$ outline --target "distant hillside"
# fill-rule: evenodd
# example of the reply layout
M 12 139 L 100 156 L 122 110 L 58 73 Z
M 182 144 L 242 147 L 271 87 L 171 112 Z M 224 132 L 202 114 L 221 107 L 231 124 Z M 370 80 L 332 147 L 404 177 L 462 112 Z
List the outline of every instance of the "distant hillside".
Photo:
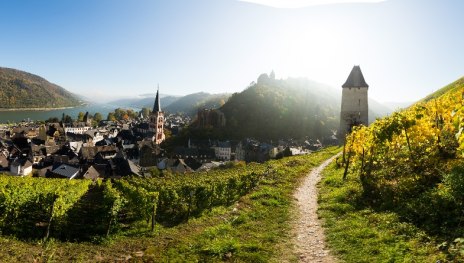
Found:
M 151 109 L 153 106 L 156 94 L 152 94 L 150 97 L 151 94 L 145 94 L 143 98 L 135 98 L 121 99 L 109 102 L 111 103 L 109 104 L 124 106 L 122 107 L 142 108 L 147 107 Z M 160 101 L 162 109 L 164 110 L 164 108 L 180 98 L 182 97 L 178 96 L 164 95 L 160 94 Z
M 162 109 L 168 112 L 174 113 L 178 112 L 182 112 L 188 115 L 193 116 L 195 115 L 198 109 L 207 108 L 218 108 L 224 104 L 229 98 L 231 94 L 211 94 L 203 92 L 191 94 L 180 98 L 169 105 L 165 106 L 162 103 Z
M 332 136 L 332 130 L 337 130 L 339 125 L 339 112 L 340 104 L 333 89 L 325 85 L 304 79 L 295 79 L 277 80 L 270 78 L 265 74 L 261 74 L 257 83 L 253 84 L 241 93 L 235 93 L 221 109 L 226 117 L 226 133 L 231 137 L 235 138 L 254 137 L 260 139 L 302 138 L 308 136 L 314 139 Z
M 377 118 L 380 118 L 388 115 L 394 111 L 395 110 L 389 107 L 370 98 L 368 100 L 369 111 L 368 113 L 369 123 L 370 123 L 374 122 Z
M 77 106 L 81 104 L 78 98 L 73 94 L 59 86 L 49 82 L 41 77 L 23 71 L 0 67 L 0 108 L 12 109 L 13 108 L 52 108 Z
M 213 94 L 202 92 L 196 93 L 183 96 L 161 95 L 160 101 L 162 110 L 170 113 L 176 113 L 181 112 L 193 117 L 196 115 L 198 109 L 205 108 L 218 108 L 226 102 L 230 96 L 230 94 Z M 149 96 L 149 94 L 145 94 L 146 97 L 142 98 L 133 98 L 123 99 L 117 100 L 110 102 L 110 104 L 137 108 L 141 108 L 145 107 L 152 108 L 154 103 L 155 93 L 153 96 Z

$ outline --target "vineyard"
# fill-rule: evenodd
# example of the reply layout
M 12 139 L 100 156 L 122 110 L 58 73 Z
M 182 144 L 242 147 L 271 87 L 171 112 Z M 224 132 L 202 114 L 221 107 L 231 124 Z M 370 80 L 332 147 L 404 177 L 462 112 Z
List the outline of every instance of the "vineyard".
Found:
M 91 240 L 99 236 L 103 237 L 119 231 L 129 229 L 143 221 L 154 232 L 157 222 L 165 226 L 173 226 L 186 221 L 191 217 L 199 215 L 203 210 L 210 210 L 214 207 L 223 205 L 228 206 L 253 189 L 269 174 L 274 171 L 271 165 L 252 164 L 246 165 L 240 163 L 232 168 L 226 168 L 186 175 L 170 175 L 159 178 L 137 178 L 133 177 L 116 180 L 98 181 L 94 184 L 87 180 L 69 180 L 0 176 L 0 229 L 2 234 L 11 235 L 24 238 L 47 238 L 52 237 L 64 240 Z
M 355 127 L 350 135 L 346 138 L 343 159 L 341 164 L 345 170 L 343 178 L 350 176 L 358 176 L 362 186 L 362 195 L 359 202 L 381 211 L 392 211 L 398 214 L 402 220 L 412 223 L 442 241 L 444 249 L 461 239 L 455 239 L 464 236 L 464 229 L 461 225 L 464 221 L 464 213 L 462 209 L 464 200 L 464 79 L 460 79 L 418 103 L 405 110 L 397 112 L 388 117 L 378 120 L 368 127 Z
M 303 156 L 295 156 L 267 162 L 263 164 L 249 163 L 239 163 L 207 172 L 191 174 L 173 174 L 157 178 L 131 178 L 93 183 L 83 180 L 42 179 L 0 176 L 4 190 L 0 196 L 4 201 L 8 193 L 22 194 L 20 185 L 32 185 L 26 190 L 35 196 L 55 193 L 66 196 L 61 190 L 80 193 L 59 202 L 67 202 L 66 209 L 50 221 L 54 200 L 46 203 L 37 198 L 28 198 L 30 205 L 15 206 L 18 214 L 11 212 L 10 217 L 14 217 L 18 223 L 13 225 L 15 219 L 1 220 L 0 257 L 4 262 L 47 262 L 52 261 L 107 262 L 121 261 L 174 262 L 215 262 L 223 260 L 242 262 L 263 262 L 276 261 L 283 256 L 292 259 L 291 230 L 293 194 L 301 179 L 310 169 L 341 150 L 338 148 L 330 148 Z M 6 209 L 10 203 L 1 201 L 1 209 Z M 42 241 L 46 234 L 49 227 L 49 238 L 47 242 Z M 26 233 L 19 230 L 27 226 L 31 229 Z

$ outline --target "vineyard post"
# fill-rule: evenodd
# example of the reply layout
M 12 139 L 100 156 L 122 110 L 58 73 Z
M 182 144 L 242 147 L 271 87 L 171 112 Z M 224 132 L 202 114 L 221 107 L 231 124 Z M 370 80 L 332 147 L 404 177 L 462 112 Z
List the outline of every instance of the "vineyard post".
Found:
M 155 228 L 155 214 L 156 206 L 157 205 L 153 204 L 151 218 L 151 231 L 154 232 Z
M 189 201 L 188 205 L 187 218 L 187 222 L 190 216 L 192 202 L 193 198 L 194 192 L 192 189 L 189 194 Z
M 362 148 L 362 152 L 361 167 L 361 171 L 360 169 L 361 174 L 363 173 L 364 169 L 364 165 L 365 151 L 364 147 Z
M 106 237 L 108 237 L 110 233 L 112 219 L 113 219 L 111 214 L 109 221 L 108 222 L 106 234 Z
M 346 180 L 347 175 L 350 162 L 351 155 L 352 151 L 352 147 L 354 142 L 354 134 L 350 134 L 352 135 L 352 138 L 350 144 L 350 148 L 348 152 L 347 160 L 346 161 L 345 168 L 343 176 L 343 180 Z
M 45 238 L 45 240 L 48 240 L 51 228 L 52 221 L 54 216 L 55 203 L 58 197 L 58 195 L 54 194 L 52 200 L 53 198 L 52 206 L 51 204 L 51 209 L 49 221 L 47 227 Z
M 410 157 L 412 161 L 414 160 L 413 157 L 411 149 L 409 137 L 407 131 L 407 127 L 404 127 L 404 130 L 407 143 L 409 152 L 410 153 Z
M 345 163 L 345 156 L 346 142 L 347 137 L 345 134 L 345 137 L 343 147 L 342 164 L 343 163 Z
M 212 188 L 211 192 L 210 197 L 209 211 L 212 211 L 214 199 L 214 194 L 215 188 L 213 183 L 212 182 L 212 187 L 210 188 Z
M 156 205 L 154 201 L 152 206 L 151 221 L 151 231 L 154 232 L 155 228 L 155 221 Z
M 152 201 L 153 205 L 152 204 L 151 219 L 152 219 L 151 224 L 151 231 L 154 232 L 156 223 L 155 219 L 157 206 L 159 194 L 158 192 L 154 192 L 153 194 L 152 192 L 152 197 L 153 197 Z

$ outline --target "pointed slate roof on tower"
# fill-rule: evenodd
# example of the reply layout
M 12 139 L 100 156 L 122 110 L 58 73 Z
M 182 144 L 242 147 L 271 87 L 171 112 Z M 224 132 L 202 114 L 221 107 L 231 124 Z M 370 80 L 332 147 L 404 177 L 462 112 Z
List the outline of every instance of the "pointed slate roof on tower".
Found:
M 346 81 L 342 86 L 344 88 L 367 87 L 366 88 L 370 86 L 366 83 L 362 73 L 359 64 L 358 66 L 354 66 L 351 72 Z
M 159 91 L 159 87 L 158 85 L 158 89 L 157 91 L 155 100 L 153 110 L 153 112 L 160 112 L 161 110 L 160 104 Z

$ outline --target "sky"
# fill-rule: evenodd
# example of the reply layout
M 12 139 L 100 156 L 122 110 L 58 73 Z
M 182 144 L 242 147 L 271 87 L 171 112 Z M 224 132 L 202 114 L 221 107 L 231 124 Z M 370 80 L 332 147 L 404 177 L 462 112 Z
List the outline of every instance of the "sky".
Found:
M 464 75 L 464 34 L 462 34 L 464 1 L 458 0 L 225 0 L 81 0 L 77 1 L 65 0 L 0 0 L 0 66 L 23 70 L 38 75 L 75 93 L 103 101 L 123 97 L 134 97 L 141 94 L 154 93 L 158 84 L 162 94 L 183 95 L 202 91 L 211 93 L 240 92 L 262 73 L 274 71 L 277 78 L 304 77 L 341 89 L 353 65 L 360 65 L 369 88 L 369 96 L 381 102 L 415 101 L 440 88 Z

